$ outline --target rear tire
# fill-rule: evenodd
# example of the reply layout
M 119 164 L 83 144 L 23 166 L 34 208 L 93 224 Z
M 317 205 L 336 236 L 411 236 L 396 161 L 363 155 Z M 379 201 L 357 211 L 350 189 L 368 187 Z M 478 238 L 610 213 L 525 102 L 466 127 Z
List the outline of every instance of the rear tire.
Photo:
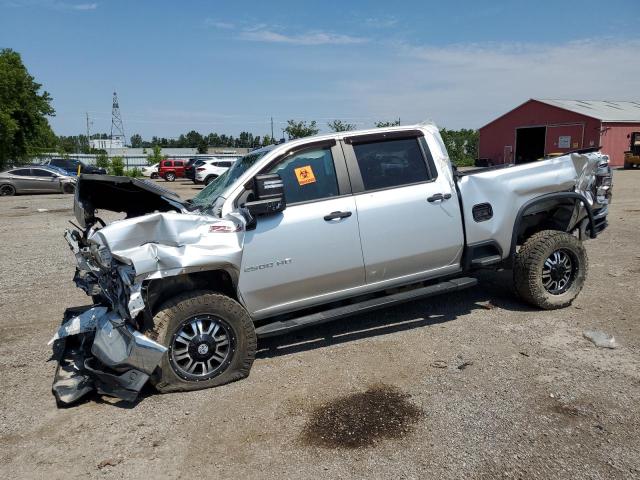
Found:
M 623 169 L 628 170 L 626 169 L 631 169 L 632 167 L 633 166 L 629 163 L 625 161 L 623 167 Z
M 217 175 L 211 175 L 207 177 L 206 177 L 204 182 L 206 186 L 207 185 L 208 185 L 217 178 Z
M 179 295 L 165 303 L 154 317 L 152 328 L 146 330 L 145 334 L 168 348 L 158 368 L 149 380 L 159 392 L 191 391 L 223 385 L 247 377 L 255 357 L 257 341 L 253 323 L 245 309 L 233 299 L 221 294 L 204 291 L 194 291 Z M 191 359 L 197 365 L 190 371 Z M 198 323 L 198 328 L 190 326 Z M 184 340 L 193 334 L 192 339 Z
M 588 261 L 586 251 L 581 241 L 575 237 L 565 232 L 552 230 L 545 230 L 535 234 L 527 240 L 516 255 L 514 269 L 514 281 L 516 289 L 521 298 L 528 303 L 537 307 L 548 310 L 568 307 L 581 291 L 585 282 L 588 268 Z

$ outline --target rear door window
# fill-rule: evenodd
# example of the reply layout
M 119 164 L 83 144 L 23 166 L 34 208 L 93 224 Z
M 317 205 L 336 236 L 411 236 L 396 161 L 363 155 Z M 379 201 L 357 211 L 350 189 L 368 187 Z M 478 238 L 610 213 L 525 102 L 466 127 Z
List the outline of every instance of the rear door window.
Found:
M 285 200 L 289 204 L 312 201 L 338 196 L 338 185 L 334 162 L 330 147 L 311 149 L 294 154 L 285 158 L 276 165 L 269 173 L 278 173 L 284 182 Z
M 21 168 L 23 169 L 16 169 L 9 172 L 10 173 L 14 175 L 21 176 L 31 176 L 31 174 L 30 169 L 26 168 Z
M 32 174 L 33 176 L 42 177 L 54 177 L 55 175 L 54 173 L 47 170 L 41 169 L 31 169 Z
M 417 138 L 386 140 L 354 144 L 353 148 L 361 174 L 365 190 L 373 190 L 403 186 L 423 182 L 430 180 L 428 168 Z
M 182 161 L 175 161 L 174 164 L 174 166 L 178 167 L 182 167 L 184 164 L 184 162 Z

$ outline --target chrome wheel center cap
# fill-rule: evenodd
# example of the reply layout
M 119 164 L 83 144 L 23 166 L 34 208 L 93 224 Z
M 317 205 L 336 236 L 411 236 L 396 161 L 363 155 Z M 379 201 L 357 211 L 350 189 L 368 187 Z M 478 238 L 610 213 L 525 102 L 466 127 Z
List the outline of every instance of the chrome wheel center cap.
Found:
M 203 343 L 197 347 L 197 350 L 200 355 L 205 355 L 209 352 L 209 348 L 207 344 Z

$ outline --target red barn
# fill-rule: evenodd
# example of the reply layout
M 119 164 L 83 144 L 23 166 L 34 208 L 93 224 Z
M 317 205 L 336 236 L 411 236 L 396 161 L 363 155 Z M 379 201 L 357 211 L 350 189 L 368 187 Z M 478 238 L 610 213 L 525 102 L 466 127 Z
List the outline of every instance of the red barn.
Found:
M 546 155 L 559 154 L 578 149 L 601 146 L 602 152 L 610 156 L 611 166 L 622 166 L 624 162 L 624 152 L 629 149 L 628 134 L 634 131 L 640 131 L 640 102 L 631 102 L 531 99 L 479 129 L 479 158 L 487 160 L 494 164 L 505 163 L 522 163 L 536 160 Z

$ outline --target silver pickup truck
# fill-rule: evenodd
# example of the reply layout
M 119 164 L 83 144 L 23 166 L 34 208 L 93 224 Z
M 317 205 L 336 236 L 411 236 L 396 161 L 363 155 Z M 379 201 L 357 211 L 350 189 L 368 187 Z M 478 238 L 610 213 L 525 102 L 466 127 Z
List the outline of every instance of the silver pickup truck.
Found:
M 187 202 L 151 182 L 123 177 L 81 175 L 75 193 L 76 230 L 68 230 L 65 235 L 78 261 L 74 282 L 92 298 L 93 305 L 67 309 L 63 323 L 52 340 L 59 364 L 52 389 L 60 405 L 74 402 L 92 390 L 132 401 L 148 380 L 160 392 L 200 389 L 223 384 L 248 376 L 254 358 L 258 339 L 404 302 L 475 286 L 474 270 L 512 268 L 515 288 L 523 300 L 544 310 L 565 307 L 579 294 L 587 275 L 587 257 L 582 242 L 606 228 L 612 180 L 607 156 L 594 152 L 580 152 L 523 165 L 461 172 L 452 167 L 437 128 L 431 124 L 350 132 L 343 132 L 291 141 L 251 152 Z M 98 209 L 124 213 L 126 218 L 106 224 L 98 215 Z

